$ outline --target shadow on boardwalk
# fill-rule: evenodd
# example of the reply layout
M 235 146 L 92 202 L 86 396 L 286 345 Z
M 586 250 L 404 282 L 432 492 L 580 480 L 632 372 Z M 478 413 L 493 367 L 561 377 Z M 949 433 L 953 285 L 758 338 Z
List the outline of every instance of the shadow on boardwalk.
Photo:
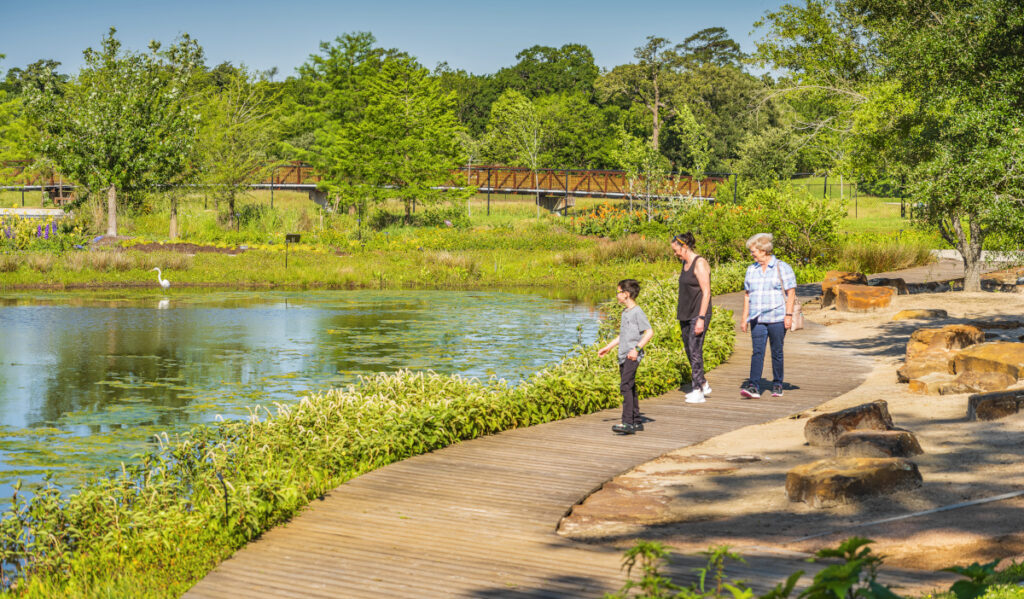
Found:
M 621 551 L 606 545 L 573 543 L 554 534 L 559 520 L 571 507 L 614 476 L 662 454 L 735 429 L 783 417 L 826 402 L 860 385 L 870 365 L 858 352 L 871 348 L 837 347 L 824 327 L 813 325 L 786 338 L 787 378 L 794 386 L 783 399 L 742 400 L 736 391 L 746 375 L 750 336 L 739 333 L 734 356 L 708 376 L 714 391 L 706 404 L 688 406 L 679 391 L 641 402 L 641 409 L 653 421 L 643 433 L 633 436 L 614 436 L 608 426 L 619 419 L 618 409 L 493 435 L 399 462 L 359 477 L 339 486 L 284 526 L 273 529 L 225 561 L 187 593 L 186 597 L 466 597 L 499 598 L 596 597 L 622 586 Z M 749 556 L 748 564 L 730 568 L 728 575 L 745 579 L 757 589 L 767 590 L 797 569 L 808 569 L 798 556 Z M 704 565 L 701 556 L 677 556 L 668 571 L 682 580 L 693 580 L 692 568 Z M 741 294 L 716 297 L 715 304 L 740 312 Z M 910 584 L 924 574 L 895 572 L 889 575 Z

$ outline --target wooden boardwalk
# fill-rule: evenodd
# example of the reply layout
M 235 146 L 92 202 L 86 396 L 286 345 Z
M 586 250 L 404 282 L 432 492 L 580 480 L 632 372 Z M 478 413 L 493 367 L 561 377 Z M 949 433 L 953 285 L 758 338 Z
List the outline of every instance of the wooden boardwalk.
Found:
M 823 403 L 859 385 L 869 369 L 869 359 L 832 347 L 827 329 L 813 324 L 786 337 L 786 380 L 794 386 L 780 399 L 742 400 L 737 387 L 746 377 L 750 347 L 749 334 L 738 334 L 734 357 L 708 375 L 714 391 L 706 404 L 687 405 L 679 391 L 641 402 L 642 412 L 651 420 L 642 434 L 618 437 L 609 431 L 620 415 L 617 409 L 485 437 L 396 463 L 348 481 L 311 505 L 288 524 L 273 529 L 217 567 L 185 595 L 191 598 L 306 597 L 430 597 L 525 598 L 599 597 L 622 586 L 621 549 L 570 541 L 556 535 L 556 526 L 569 509 L 614 476 L 665 453 L 738 428 L 783 417 Z M 793 571 L 809 567 L 796 556 L 748 556 L 748 563 L 727 570 L 764 591 Z M 703 558 L 680 556 L 674 559 L 669 571 L 680 579 L 694 578 L 690 569 L 703 565 Z M 907 585 L 923 584 L 932 574 L 888 570 L 891 582 Z M 730 294 L 714 301 L 739 313 L 741 294 Z M 936 276 L 935 269 L 909 277 L 908 282 Z M 813 294 L 814 286 L 804 286 L 800 295 Z

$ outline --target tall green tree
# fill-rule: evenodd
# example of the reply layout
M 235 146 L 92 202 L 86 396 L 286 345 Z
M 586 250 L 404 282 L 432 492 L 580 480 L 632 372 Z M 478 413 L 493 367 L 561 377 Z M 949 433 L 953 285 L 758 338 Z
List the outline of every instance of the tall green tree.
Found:
M 621 127 L 618 131 L 618 146 L 614 154 L 619 166 L 625 170 L 630 211 L 632 211 L 634 199 L 643 202 L 649 222 L 653 218 L 653 200 L 661 194 L 670 173 L 670 165 L 667 159 L 647 140 L 634 136 Z
M 413 59 L 405 56 L 393 56 L 385 59 L 374 76 L 366 81 L 366 91 L 373 101 L 366 104 L 359 118 L 342 121 L 332 120 L 318 132 L 310 158 L 321 173 L 326 173 L 325 186 L 334 193 L 351 197 L 362 207 L 367 201 L 388 197 L 401 199 L 409 220 L 414 202 L 434 203 L 444 197 L 436 188 L 446 182 L 463 157 L 458 136 L 463 129 L 454 116 L 454 94 L 442 90 L 437 80 Z
M 553 94 L 570 93 L 582 94 L 589 99 L 593 93 L 595 82 L 600 74 L 592 53 L 587 45 L 572 43 L 557 48 L 539 45 L 535 45 L 516 54 L 517 64 L 500 70 L 494 76 L 499 91 L 503 92 L 509 89 L 518 91 L 531 99 Z
M 544 135 L 540 164 L 545 167 L 586 169 L 611 167 L 614 163 L 612 153 L 617 142 L 614 132 L 617 121 L 617 110 L 603 110 L 588 101 L 584 93 L 546 95 L 534 101 Z
M 84 51 L 85 65 L 74 79 L 63 85 L 55 76 L 48 76 L 40 88 L 26 90 L 26 97 L 30 112 L 40 131 L 39 150 L 42 156 L 52 161 L 57 170 L 91 192 L 107 191 L 108 235 L 117 235 L 117 208 L 128 200 L 138 200 L 135 192 L 184 181 L 191 175 L 190 164 L 194 157 L 194 143 L 201 118 L 195 106 L 192 82 L 202 63 L 203 52 L 197 42 L 186 35 L 165 51 L 154 41 L 146 53 L 123 50 L 112 27 L 98 50 L 88 49 Z
M 617 66 L 603 76 L 595 85 L 600 97 L 606 101 L 615 101 L 621 99 L 643 106 L 649 114 L 652 135 L 650 142 L 654 148 L 660 149 L 661 130 L 665 119 L 673 114 L 674 108 L 669 102 L 679 84 L 679 77 L 676 69 L 683 63 L 677 46 L 670 46 L 670 41 L 662 37 L 649 36 L 645 45 L 636 48 L 634 52 L 635 63 Z
M 272 145 L 276 135 L 276 104 L 279 94 L 263 83 L 242 66 L 226 76 L 225 79 L 207 91 L 202 103 L 203 121 L 199 134 L 200 177 L 227 206 L 229 227 L 235 224 L 237 198 L 249 192 L 248 184 L 263 180 L 273 167 L 271 156 Z M 177 237 L 177 206 L 172 202 L 170 238 Z
M 544 149 L 545 133 L 543 122 L 535 104 L 523 94 L 513 89 L 505 91 L 492 107 L 488 128 L 488 156 L 497 163 L 531 168 L 536 192 L 535 199 L 538 217 L 540 212 L 538 171 Z
M 802 6 L 786 5 L 766 16 L 767 37 L 759 46 L 759 56 L 765 63 L 788 72 L 790 93 L 817 93 L 831 102 L 835 110 L 816 124 L 815 131 L 841 129 L 853 163 L 863 172 L 883 170 L 907 178 L 911 199 L 927 207 L 918 212 L 920 224 L 934 228 L 962 254 L 965 266 L 965 290 L 980 290 L 981 252 L 986 237 L 996 232 L 1024 238 L 1024 57 L 1024 14 L 1016 0 L 979 0 L 972 2 L 929 0 L 911 3 L 895 3 L 882 0 L 809 0 Z
M 697 32 L 685 38 L 680 47 L 683 62 L 697 65 L 712 64 L 720 67 L 731 66 L 735 68 L 740 68 L 745 57 L 738 43 L 729 36 L 727 30 L 721 27 L 710 27 Z

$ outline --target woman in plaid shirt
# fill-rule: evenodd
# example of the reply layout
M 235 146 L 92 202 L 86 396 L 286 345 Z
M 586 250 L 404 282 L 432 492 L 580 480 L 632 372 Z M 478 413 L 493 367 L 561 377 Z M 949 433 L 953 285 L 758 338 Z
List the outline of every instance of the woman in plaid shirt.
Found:
M 783 346 L 786 330 L 791 328 L 795 299 L 796 277 L 791 266 L 773 256 L 773 236 L 769 233 L 758 233 L 747 240 L 746 245 L 755 261 L 747 268 L 744 284 L 745 289 L 741 329 L 744 333 L 750 328 L 753 348 L 752 352 L 749 378 L 741 387 L 741 396 L 749 398 L 760 398 L 759 384 L 762 374 L 766 343 L 770 341 L 773 377 L 772 397 L 782 397 L 784 371 Z

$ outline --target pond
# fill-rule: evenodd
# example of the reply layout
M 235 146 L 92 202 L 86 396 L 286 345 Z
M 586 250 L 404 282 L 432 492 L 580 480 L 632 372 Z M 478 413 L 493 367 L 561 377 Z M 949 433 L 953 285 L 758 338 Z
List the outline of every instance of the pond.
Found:
M 356 383 L 359 375 L 412 369 L 482 378 L 494 376 L 516 384 L 545 365 L 558 361 L 575 345 L 593 343 L 597 336 L 598 314 L 593 307 L 566 300 L 506 292 L 384 291 L 288 292 L 173 292 L 163 295 L 60 293 L 41 297 L 25 294 L 0 294 L 0 496 L 10 497 L 14 481 L 39 482 L 48 472 L 65 485 L 113 467 L 146 449 L 155 434 L 181 432 L 196 424 L 248 416 L 252 406 L 295 401 L 311 392 Z

